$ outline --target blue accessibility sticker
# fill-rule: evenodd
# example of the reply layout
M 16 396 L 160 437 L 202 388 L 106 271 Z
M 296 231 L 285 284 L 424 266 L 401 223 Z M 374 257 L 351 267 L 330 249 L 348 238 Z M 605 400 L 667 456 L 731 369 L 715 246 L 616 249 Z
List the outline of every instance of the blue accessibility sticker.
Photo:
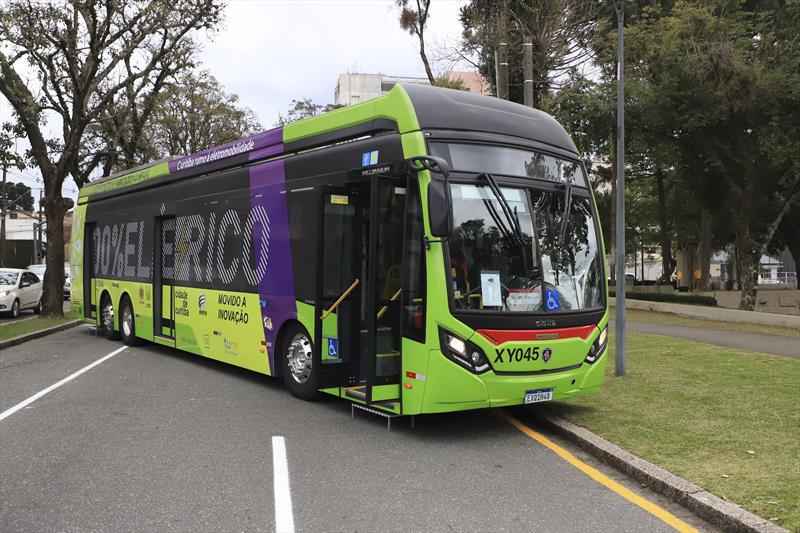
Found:
M 547 311 L 557 311 L 561 309 L 559 292 L 554 290 L 545 290 L 545 306 Z
M 377 149 L 376 151 L 366 152 L 362 154 L 362 166 L 367 166 L 374 165 L 378 164 L 379 160 L 379 152 Z
M 328 357 L 335 359 L 339 359 L 338 352 L 338 339 L 328 338 Z

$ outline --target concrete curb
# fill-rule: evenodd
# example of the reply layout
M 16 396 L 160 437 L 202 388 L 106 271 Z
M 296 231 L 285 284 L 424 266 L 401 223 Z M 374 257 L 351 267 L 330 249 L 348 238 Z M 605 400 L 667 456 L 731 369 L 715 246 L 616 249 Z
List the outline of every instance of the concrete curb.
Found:
M 800 316 L 788 315 L 731 309 L 726 308 L 647 301 L 643 300 L 626 299 L 625 304 L 626 308 L 633 309 L 647 310 L 709 320 L 736 323 L 745 323 L 788 328 L 793 329 L 800 329 Z M 609 306 L 616 306 L 615 297 L 609 297 Z
M 576 425 L 557 415 L 547 412 L 540 412 L 535 416 L 549 428 L 555 432 L 605 463 L 619 470 L 654 491 L 664 495 L 685 507 L 701 518 L 727 531 L 744 532 L 787 533 L 787 530 L 732 503 L 722 500 L 698 486 L 628 452 L 586 429 Z
M 79 318 L 66 323 L 36 331 L 28 333 L 2 341 L 0 341 L 0 349 L 4 349 L 13 346 L 18 345 L 27 341 L 46 336 L 50 334 L 65 330 L 76 326 L 83 322 Z

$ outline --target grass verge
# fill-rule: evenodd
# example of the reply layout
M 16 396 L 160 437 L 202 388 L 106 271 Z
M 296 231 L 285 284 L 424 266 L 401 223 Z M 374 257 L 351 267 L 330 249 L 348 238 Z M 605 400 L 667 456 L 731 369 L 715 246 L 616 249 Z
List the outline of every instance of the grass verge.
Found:
M 611 338 L 606 383 L 597 394 L 552 404 L 554 412 L 600 435 L 623 448 L 696 484 L 720 497 L 794 531 L 800 531 L 800 372 L 800 361 L 782 357 L 759 354 L 668 337 L 628 333 L 628 375 L 620 378 L 614 376 L 614 342 Z
M 38 318 L 26 320 L 18 320 L 0 325 L 0 341 L 7 340 L 18 336 L 37 331 L 56 326 L 75 320 L 74 316 L 66 316 L 62 318 Z
M 788 328 L 742 323 L 737 323 L 716 321 L 646 310 L 630 309 L 626 309 L 626 316 L 627 320 L 661 324 L 677 325 L 726 330 L 730 330 L 761 333 L 800 338 L 800 330 Z M 612 307 L 611 318 L 614 318 L 615 308 Z

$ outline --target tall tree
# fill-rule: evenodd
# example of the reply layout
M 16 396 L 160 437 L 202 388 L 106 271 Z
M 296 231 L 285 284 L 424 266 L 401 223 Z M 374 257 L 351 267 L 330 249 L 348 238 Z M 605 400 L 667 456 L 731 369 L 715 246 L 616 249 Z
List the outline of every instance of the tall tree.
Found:
M 420 57 L 423 63 L 426 73 L 431 85 L 436 85 L 436 78 L 432 72 L 425 48 L 425 32 L 429 16 L 429 12 L 431 0 L 415 0 L 412 6 L 409 0 L 396 0 L 396 4 L 400 9 L 400 15 L 399 20 L 401 28 L 418 38 Z
M 27 165 L 27 159 L 17 152 L 16 145 L 16 140 L 25 136 L 21 126 L 18 122 L 4 122 L 0 128 L 0 172 L 2 172 L 2 190 L 0 190 L 0 265 L 5 266 L 6 248 L 6 211 L 13 208 L 10 203 L 16 195 L 9 188 L 7 181 L 8 169 L 24 170 Z M 32 209 L 32 196 L 31 198 L 31 211 Z
M 167 57 L 172 54 L 197 30 L 213 28 L 221 21 L 223 6 L 219 0 L 174 0 L 168 3 L 154 0 L 72 0 L 68 2 L 42 3 L 31 0 L 7 0 L 0 9 L 0 33 L 3 37 L 0 54 L 0 89 L 15 111 L 31 145 L 31 155 L 43 178 L 45 190 L 43 205 L 47 220 L 47 238 L 49 245 L 41 316 L 62 316 L 64 270 L 63 219 L 72 202 L 62 197 L 61 190 L 67 176 L 72 175 L 80 186 L 82 176 L 88 176 L 80 158 L 81 148 L 87 127 L 102 117 L 123 91 L 130 91 L 142 80 L 149 79 Z M 50 137 L 45 122 L 53 119 L 58 137 Z M 32 72 L 36 80 L 32 85 L 25 81 L 28 72 Z
M 792 154 L 798 151 L 799 96 L 790 88 L 800 82 L 796 65 L 800 63 L 800 46 L 796 38 L 800 16 L 800 7 L 789 2 L 782 7 L 751 11 L 744 5 L 737 10 L 728 5 L 679 3 L 666 13 L 660 9 L 645 10 L 641 21 L 628 30 L 633 65 L 630 79 L 639 83 L 650 100 L 654 118 L 660 117 L 656 127 L 678 148 L 677 170 L 684 175 L 684 185 L 701 203 L 701 209 L 721 210 L 733 229 L 742 290 L 740 309 L 752 309 L 755 305 L 760 257 L 766 252 L 791 204 L 800 192 L 800 165 Z
M 34 200 L 31 187 L 28 186 L 21 182 L 7 182 L 0 186 L 0 196 L 4 196 L 6 200 L 6 209 L 10 211 L 23 211 L 32 212 L 34 209 Z
M 523 103 L 523 65 L 522 42 L 532 42 L 533 89 L 534 107 L 540 107 L 542 103 L 561 82 L 569 71 L 589 61 L 592 57 L 589 45 L 602 12 L 599 6 L 603 4 L 592 0 L 544 0 L 533 2 L 522 0 L 506 0 L 506 6 L 508 23 L 510 100 Z M 482 75 L 491 81 L 494 89 L 495 54 L 498 28 L 497 23 L 501 3 L 494 0 L 471 0 L 459 10 L 462 27 L 462 53 L 474 61 Z
M 102 164 L 104 175 L 172 155 L 188 154 L 231 141 L 261 131 L 261 126 L 251 109 L 241 106 L 238 95 L 227 93 L 221 83 L 209 72 L 186 70 L 175 75 L 154 97 L 149 93 L 138 96 L 141 101 L 130 108 L 151 109 L 147 114 L 147 119 L 141 122 L 143 115 L 137 113 L 138 118 L 132 120 L 136 126 L 124 122 L 121 128 L 117 128 L 118 120 L 111 111 L 104 113 L 105 119 L 99 121 L 88 128 L 90 142 L 86 146 L 85 160 L 100 156 L 104 159 Z M 136 133 L 129 136 L 124 130 L 137 129 Z

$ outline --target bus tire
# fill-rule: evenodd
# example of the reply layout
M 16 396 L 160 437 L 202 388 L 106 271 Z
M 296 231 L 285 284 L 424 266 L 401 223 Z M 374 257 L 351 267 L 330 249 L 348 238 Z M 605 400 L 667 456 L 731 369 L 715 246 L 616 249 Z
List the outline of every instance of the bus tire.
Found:
M 124 295 L 121 301 L 120 308 L 120 334 L 125 345 L 134 346 L 140 344 L 140 339 L 136 337 L 135 324 L 135 318 L 134 309 L 128 296 Z
M 315 399 L 318 394 L 317 377 L 311 364 L 313 347 L 308 333 L 299 323 L 291 323 L 286 326 L 286 330 L 282 334 L 281 359 L 282 368 L 281 373 L 286 387 L 293 396 L 308 401 Z
M 101 298 L 100 313 L 100 330 L 105 337 L 110 340 L 118 340 L 120 337 L 119 333 L 114 328 L 114 309 L 112 301 L 108 293 L 104 293 Z

